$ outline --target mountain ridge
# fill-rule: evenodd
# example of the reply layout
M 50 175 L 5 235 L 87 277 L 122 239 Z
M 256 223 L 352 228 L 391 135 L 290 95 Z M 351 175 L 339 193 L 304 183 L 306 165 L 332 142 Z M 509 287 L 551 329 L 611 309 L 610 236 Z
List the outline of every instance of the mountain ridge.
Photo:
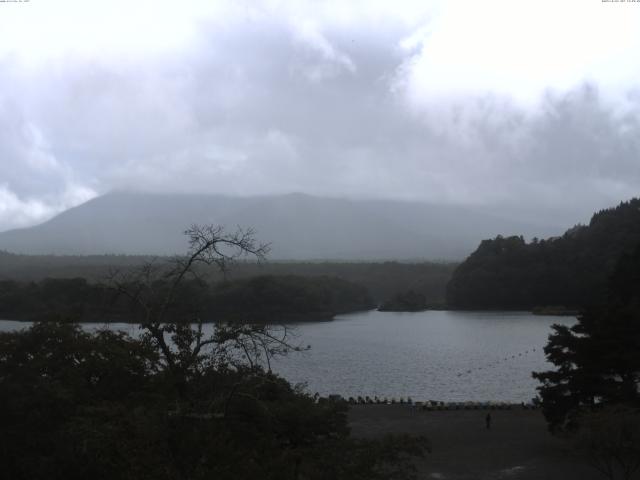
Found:
M 462 207 L 395 200 L 360 200 L 314 196 L 300 193 L 246 197 L 209 194 L 159 194 L 132 192 L 111 192 L 65 211 L 40 225 L 0 233 L 0 249 L 16 253 L 70 255 L 112 254 L 168 255 L 185 252 L 188 240 L 181 233 L 193 223 L 210 223 L 224 225 L 231 231 L 238 226 L 255 228 L 257 240 L 272 243 L 272 259 L 313 260 L 394 260 L 411 258 L 452 260 L 466 257 L 481 238 L 488 238 L 505 231 L 527 236 L 538 236 L 555 232 L 554 228 L 506 219 Z

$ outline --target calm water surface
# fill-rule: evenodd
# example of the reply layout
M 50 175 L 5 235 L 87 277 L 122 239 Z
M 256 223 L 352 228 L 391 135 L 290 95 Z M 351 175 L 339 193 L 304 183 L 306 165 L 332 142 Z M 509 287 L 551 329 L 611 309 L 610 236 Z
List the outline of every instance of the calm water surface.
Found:
M 274 363 L 273 368 L 293 383 L 306 382 L 310 392 L 318 392 L 323 395 L 337 393 L 347 396 L 411 397 L 416 400 L 468 401 L 529 401 L 536 393 L 537 382 L 531 378 L 531 371 L 550 369 L 542 351 L 553 323 L 570 325 L 576 321 L 572 317 L 535 316 L 529 313 L 509 312 L 471 312 L 431 311 L 415 313 L 403 313 L 371 311 L 338 316 L 331 322 L 303 323 L 296 325 L 296 340 L 299 344 L 312 346 L 308 352 L 293 354 Z M 26 327 L 22 322 L 0 321 L 0 331 Z M 135 333 L 137 327 L 125 324 L 112 324 L 112 327 Z
M 528 401 L 535 396 L 537 383 L 531 376 L 531 371 L 550 369 L 542 351 L 553 323 L 574 324 L 575 318 L 535 316 L 529 313 L 431 311 L 415 313 L 370 312 L 339 316 L 333 322 L 298 325 L 299 343 L 312 345 L 310 351 L 277 362 L 276 370 L 293 382 L 307 382 L 309 390 L 323 394 L 338 393 L 346 396 L 373 395 L 391 397 L 410 396 L 414 399 L 429 399 L 449 401 L 484 400 L 509 401 Z

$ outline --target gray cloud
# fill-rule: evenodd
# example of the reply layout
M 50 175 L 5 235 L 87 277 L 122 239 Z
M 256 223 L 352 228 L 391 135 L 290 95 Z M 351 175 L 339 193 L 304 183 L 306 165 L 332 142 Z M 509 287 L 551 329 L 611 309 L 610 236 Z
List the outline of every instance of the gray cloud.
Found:
M 505 213 L 535 215 L 554 210 L 559 223 L 582 219 L 589 212 L 637 194 L 640 187 L 640 96 L 625 86 L 613 98 L 598 82 L 577 78 L 571 88 L 554 89 L 552 84 L 537 103 L 523 103 L 501 91 L 416 94 L 414 74 L 422 51 L 400 46 L 421 27 L 394 20 L 361 24 L 319 23 L 262 13 L 255 15 L 230 17 L 227 21 L 200 21 L 192 39 L 180 48 L 130 55 L 69 53 L 30 65 L 7 54 L 0 65 L 0 230 L 38 222 L 67 207 L 113 189 L 246 194 L 299 191 L 327 195 L 421 199 L 429 202 L 474 204 Z

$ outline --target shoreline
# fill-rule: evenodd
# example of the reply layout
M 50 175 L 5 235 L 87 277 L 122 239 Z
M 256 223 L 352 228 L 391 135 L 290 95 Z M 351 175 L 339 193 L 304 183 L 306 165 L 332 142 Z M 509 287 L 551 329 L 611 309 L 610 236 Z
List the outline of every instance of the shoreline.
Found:
M 554 307 L 536 307 L 532 309 L 499 309 L 495 308 L 487 309 L 457 308 L 444 306 L 419 310 L 381 310 L 375 306 L 373 307 L 347 311 L 327 312 L 285 313 L 280 321 L 248 322 L 238 322 L 244 324 L 269 325 L 288 325 L 335 321 L 337 316 L 370 312 L 416 314 L 428 312 L 462 312 L 469 313 L 473 312 L 484 313 L 516 313 L 529 314 L 542 317 L 550 316 L 569 317 L 575 317 L 581 313 L 577 310 L 565 309 Z M 117 317 L 106 320 L 99 320 L 92 318 L 83 319 L 63 320 L 63 322 L 83 324 L 115 324 L 140 325 L 140 321 Z M 54 318 L 20 318 L 19 313 L 9 318 L 0 318 L 0 321 L 28 323 L 62 321 Z M 203 325 L 221 323 L 214 320 L 202 320 Z

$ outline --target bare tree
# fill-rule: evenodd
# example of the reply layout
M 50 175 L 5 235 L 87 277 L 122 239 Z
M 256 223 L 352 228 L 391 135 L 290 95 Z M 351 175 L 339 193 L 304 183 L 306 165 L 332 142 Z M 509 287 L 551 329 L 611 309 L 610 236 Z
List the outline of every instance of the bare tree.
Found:
M 292 344 L 290 332 L 287 326 L 251 325 L 217 321 L 207 328 L 197 309 L 189 311 L 177 306 L 180 295 L 186 293 L 181 290 L 187 281 L 193 281 L 200 286 L 206 286 L 203 275 L 207 268 L 213 267 L 226 275 L 230 266 L 239 258 L 252 258 L 262 262 L 269 251 L 269 245 L 257 242 L 252 229 L 239 228 L 234 233 L 227 233 L 222 226 L 204 225 L 192 225 L 185 233 L 189 239 L 188 255 L 175 257 L 165 262 L 154 260 L 132 270 L 111 272 L 108 281 L 110 287 L 130 300 L 137 310 L 145 339 L 152 343 L 161 356 L 161 367 L 172 375 L 181 394 L 189 379 L 201 373 L 203 368 L 217 368 L 223 365 L 248 366 L 251 370 L 261 365 L 270 371 L 272 357 L 301 349 Z

